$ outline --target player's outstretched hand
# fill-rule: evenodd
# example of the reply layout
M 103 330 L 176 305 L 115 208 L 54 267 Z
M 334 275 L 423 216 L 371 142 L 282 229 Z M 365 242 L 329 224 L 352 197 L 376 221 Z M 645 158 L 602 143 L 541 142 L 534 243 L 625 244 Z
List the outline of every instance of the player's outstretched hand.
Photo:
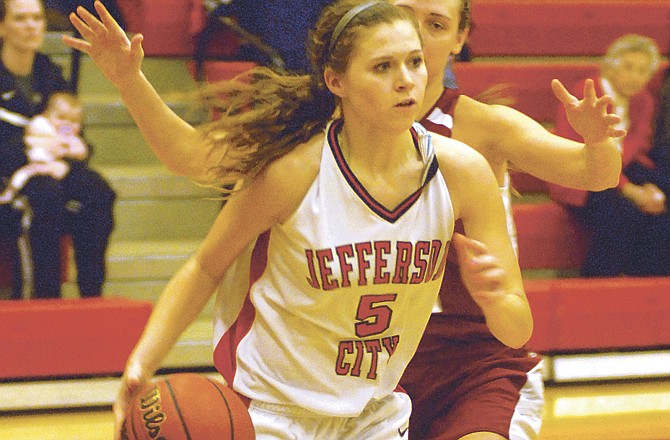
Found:
M 625 135 L 627 131 L 615 127 L 622 120 L 618 115 L 606 112 L 608 105 L 612 104 L 612 99 L 609 95 L 597 96 L 593 79 L 586 80 L 583 93 L 585 98 L 581 100 L 570 94 L 559 80 L 553 79 L 551 84 L 554 95 L 564 105 L 569 123 L 584 139 L 585 143 L 592 144 L 604 141 L 609 137 L 617 138 Z
M 69 17 L 73 25 L 81 35 L 81 39 L 68 36 L 62 36 L 65 44 L 90 56 L 101 71 L 117 88 L 123 88 L 127 79 L 139 75 L 140 69 L 144 54 L 141 44 L 143 38 L 142 34 L 136 34 L 130 39 L 100 1 L 96 0 L 93 5 L 100 19 L 81 6 L 76 9 L 76 13 L 71 13 Z
M 459 233 L 455 233 L 452 239 L 452 245 L 455 249 L 463 282 L 476 304 L 485 309 L 490 305 L 495 304 L 507 294 L 503 289 L 503 282 L 506 277 L 506 271 L 499 263 L 496 257 L 490 254 L 486 245 L 478 241 L 469 238 Z
M 122 440 L 121 431 L 126 416 L 130 411 L 130 406 L 150 379 L 149 375 L 137 364 L 129 364 L 123 374 L 121 386 L 118 393 L 117 398 L 113 405 L 113 409 L 115 421 L 114 436 L 114 440 Z

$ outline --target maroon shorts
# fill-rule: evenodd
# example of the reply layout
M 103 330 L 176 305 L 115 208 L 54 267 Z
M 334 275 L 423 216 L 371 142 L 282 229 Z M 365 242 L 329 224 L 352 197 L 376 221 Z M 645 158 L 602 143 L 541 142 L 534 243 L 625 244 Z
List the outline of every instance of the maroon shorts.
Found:
M 412 399 L 412 415 L 410 419 L 410 435 L 412 439 L 456 439 L 473 432 L 493 432 L 508 438 L 533 438 L 533 434 L 514 437 L 510 432 L 539 430 L 543 401 L 541 376 L 537 368 L 542 359 L 524 349 L 510 349 L 496 340 L 481 327 L 485 323 L 469 322 L 465 319 L 433 314 L 418 350 L 402 377 L 400 384 Z M 521 396 L 529 387 L 533 388 L 529 397 Z M 532 370 L 534 384 L 529 384 L 529 374 Z

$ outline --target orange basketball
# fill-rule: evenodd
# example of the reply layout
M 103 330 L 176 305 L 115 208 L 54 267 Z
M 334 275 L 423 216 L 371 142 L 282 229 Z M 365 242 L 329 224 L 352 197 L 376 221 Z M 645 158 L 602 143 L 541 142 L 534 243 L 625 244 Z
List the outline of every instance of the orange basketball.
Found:
M 121 435 L 122 439 L 133 440 L 251 440 L 255 438 L 254 429 L 246 406 L 235 392 L 220 382 L 192 373 L 178 373 L 154 380 L 144 389 L 133 403 L 124 422 Z

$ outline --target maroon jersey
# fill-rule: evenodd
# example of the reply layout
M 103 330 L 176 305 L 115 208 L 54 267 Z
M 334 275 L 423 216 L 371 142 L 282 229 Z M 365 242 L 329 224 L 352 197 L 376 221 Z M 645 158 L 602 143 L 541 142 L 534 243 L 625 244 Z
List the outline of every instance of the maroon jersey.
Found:
M 455 249 L 451 248 L 440 292 L 441 311 L 432 314 L 418 349 L 399 383 L 411 398 L 413 407 L 410 425 L 412 439 L 456 439 L 473 432 L 493 432 L 512 439 L 536 439 L 539 432 L 543 402 L 542 376 L 539 365 L 542 358 L 523 349 L 511 349 L 500 342 L 488 331 L 482 311 L 472 299 L 461 279 L 455 256 Z M 456 89 L 445 89 L 438 101 L 420 122 L 429 131 L 451 137 L 454 120 L 454 108 L 461 93 Z M 463 225 L 459 220 L 455 226 L 455 231 L 463 233 Z

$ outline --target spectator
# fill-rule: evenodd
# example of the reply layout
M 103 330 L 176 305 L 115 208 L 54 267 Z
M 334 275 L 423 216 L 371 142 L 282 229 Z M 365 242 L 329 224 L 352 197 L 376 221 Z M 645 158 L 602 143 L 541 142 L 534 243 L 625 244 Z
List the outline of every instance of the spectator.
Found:
M 630 164 L 627 171 L 629 178 L 639 181 L 645 181 L 653 183 L 661 189 L 666 195 L 670 194 L 670 66 L 665 71 L 662 87 L 658 96 L 657 113 L 655 121 L 654 133 L 652 147 L 649 152 L 649 156 L 654 163 L 654 167 L 646 167 L 636 162 Z
M 101 295 L 105 274 L 105 255 L 113 224 L 112 206 L 116 195 L 106 182 L 92 170 L 83 167 L 80 172 L 70 174 L 62 180 L 46 175 L 36 175 L 27 182 L 20 192 L 23 203 L 21 217 L 12 213 L 0 215 L 0 220 L 7 222 L 0 228 L 13 249 L 12 298 L 58 298 L 61 294 L 60 272 L 61 268 L 60 238 L 66 232 L 72 235 L 80 295 L 84 297 Z M 3 180 L 9 179 L 19 168 L 28 162 L 24 142 L 24 132 L 31 118 L 44 111 L 48 99 L 53 93 L 69 89 L 59 67 L 38 51 L 44 38 L 46 25 L 43 5 L 40 0 L 1 0 L 0 5 L 0 33 L 3 45 L 0 54 L 0 146 L 0 170 Z M 0 210 L 6 211 L 16 207 L 17 203 L 0 205 Z
M 28 164 L 21 167 L 13 174 L 6 188 L 0 195 L 0 203 L 10 203 L 31 177 L 38 174 L 49 175 L 59 180 L 63 179 L 70 171 L 70 161 L 81 162 L 88 158 L 88 148 L 80 135 L 82 120 L 82 107 L 76 96 L 65 92 L 56 92 L 49 98 L 47 106 L 43 114 L 35 116 L 26 128 L 26 134 L 24 138 L 27 149 Z
M 622 117 L 620 127 L 627 130 L 627 135 L 619 141 L 619 147 L 622 154 L 623 168 L 618 187 L 597 192 L 576 191 L 553 185 L 549 188 L 553 199 L 568 206 L 585 225 L 591 236 L 591 242 L 580 275 L 587 277 L 602 277 L 623 275 L 636 276 L 670 275 L 670 218 L 668 214 L 667 187 L 665 193 L 650 176 L 659 170 L 650 156 L 655 111 L 654 98 L 646 88 L 658 66 L 660 55 L 656 43 L 649 38 L 632 34 L 620 37 L 611 44 L 601 62 L 600 74 L 596 82 L 597 90 L 613 96 L 613 111 Z M 574 139 L 577 135 L 568 123 L 563 107 L 558 109 L 555 132 L 560 135 Z M 574 90 L 577 94 L 583 85 L 577 85 Z

